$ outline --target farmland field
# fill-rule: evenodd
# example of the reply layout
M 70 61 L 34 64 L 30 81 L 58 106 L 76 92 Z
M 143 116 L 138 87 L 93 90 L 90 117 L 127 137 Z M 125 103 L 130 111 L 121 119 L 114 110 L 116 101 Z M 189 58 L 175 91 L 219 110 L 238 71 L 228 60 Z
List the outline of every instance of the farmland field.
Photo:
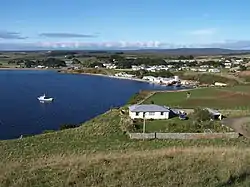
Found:
M 150 103 L 154 102 L 155 104 L 164 105 L 172 107 L 184 108 L 207 107 L 222 109 L 250 109 L 250 86 L 235 86 L 237 87 L 219 88 L 210 88 L 198 89 L 190 91 L 191 94 L 189 98 L 187 98 L 187 92 L 165 92 L 157 93 L 147 99 L 144 103 Z

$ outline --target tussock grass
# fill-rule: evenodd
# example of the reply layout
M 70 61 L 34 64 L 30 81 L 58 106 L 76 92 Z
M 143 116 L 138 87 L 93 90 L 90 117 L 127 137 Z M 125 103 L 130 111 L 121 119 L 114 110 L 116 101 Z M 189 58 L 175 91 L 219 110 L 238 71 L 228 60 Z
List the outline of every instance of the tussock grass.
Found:
M 209 140 L 160 140 L 144 141 L 130 140 L 122 131 L 120 124 L 120 114 L 119 110 L 111 110 L 75 129 L 69 129 L 25 138 L 18 140 L 0 141 L 0 186 L 16 186 L 20 187 L 33 186 L 68 186 L 129 186 L 210 186 L 223 185 L 231 178 L 235 180 L 246 173 L 250 162 L 249 155 L 249 141 L 243 138 L 232 140 L 233 139 Z M 249 185 L 249 180 L 244 180 L 236 182 L 242 185 Z
M 234 148 L 235 149 L 209 147 L 201 150 L 196 148 L 178 149 L 163 149 L 152 151 L 135 151 L 124 153 L 115 152 L 108 154 L 102 154 L 104 153 L 83 155 L 76 154 L 70 155 L 54 155 L 47 159 L 37 159 L 32 161 L 25 166 L 16 164 L 11 170 L 0 170 L 1 174 L 0 182 L 4 186 L 95 186 L 182 186 L 186 187 L 193 186 L 225 186 L 231 184 L 235 186 L 246 186 L 250 184 L 250 180 L 246 177 L 242 179 L 241 175 L 248 175 L 249 170 L 250 158 L 249 149 L 245 150 Z

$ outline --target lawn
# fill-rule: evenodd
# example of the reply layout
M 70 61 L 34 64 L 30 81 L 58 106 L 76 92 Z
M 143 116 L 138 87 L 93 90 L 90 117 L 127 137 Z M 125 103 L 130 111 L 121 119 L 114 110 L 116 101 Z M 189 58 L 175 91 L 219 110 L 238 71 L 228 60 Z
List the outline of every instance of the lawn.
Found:
M 157 93 L 147 99 L 144 103 L 150 103 L 154 102 L 155 104 L 164 105 L 172 107 L 183 108 L 208 107 L 218 109 L 250 109 L 250 95 L 247 91 L 249 88 L 242 86 L 231 88 L 211 88 L 197 89 L 190 91 L 191 95 L 188 99 L 187 96 L 187 92 L 183 91 L 177 92 L 165 92 Z M 238 91 L 242 89 L 244 91 Z
M 192 117 L 186 120 L 181 120 L 177 117 L 175 117 L 170 119 L 164 120 L 146 120 L 146 132 L 149 133 L 159 132 L 166 133 L 202 133 L 209 129 L 213 132 L 229 132 L 229 131 L 226 127 L 222 127 L 220 121 L 209 121 L 201 123 L 194 123 L 194 121 Z M 143 121 L 138 121 L 135 126 L 136 126 L 136 132 L 142 132 L 143 130 Z

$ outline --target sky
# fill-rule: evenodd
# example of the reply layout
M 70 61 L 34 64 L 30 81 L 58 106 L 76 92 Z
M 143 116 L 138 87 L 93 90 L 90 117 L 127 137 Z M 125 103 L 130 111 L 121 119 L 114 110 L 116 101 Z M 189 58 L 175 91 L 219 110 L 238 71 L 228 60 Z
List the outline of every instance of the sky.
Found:
M 219 0 L 215 1 L 209 0 L 43 0 L 39 1 L 33 0 L 1 0 L 0 13 L 0 49 L 13 50 L 20 49 L 69 49 L 131 49 L 154 48 L 208 47 L 217 47 L 235 49 L 243 49 L 250 48 L 250 13 L 249 9 L 250 5 L 250 1 L 246 0 Z

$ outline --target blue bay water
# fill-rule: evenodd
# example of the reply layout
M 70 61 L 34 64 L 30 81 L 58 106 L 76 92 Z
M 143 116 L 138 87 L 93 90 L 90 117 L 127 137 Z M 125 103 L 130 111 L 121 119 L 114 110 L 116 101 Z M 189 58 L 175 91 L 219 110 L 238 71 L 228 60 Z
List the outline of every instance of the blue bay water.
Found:
M 10 70 L 0 70 L 0 139 L 8 139 L 17 138 L 21 135 L 41 134 L 44 130 L 57 130 L 63 124 L 78 124 L 90 119 L 110 109 L 110 107 L 121 106 L 125 104 L 131 96 L 141 90 L 152 90 L 175 89 L 170 87 L 166 87 L 135 81 L 114 79 L 100 76 L 64 74 L 62 74 L 52 71 Z M 40 103 L 36 98 L 44 93 L 45 93 L 55 99 L 53 103 Z

